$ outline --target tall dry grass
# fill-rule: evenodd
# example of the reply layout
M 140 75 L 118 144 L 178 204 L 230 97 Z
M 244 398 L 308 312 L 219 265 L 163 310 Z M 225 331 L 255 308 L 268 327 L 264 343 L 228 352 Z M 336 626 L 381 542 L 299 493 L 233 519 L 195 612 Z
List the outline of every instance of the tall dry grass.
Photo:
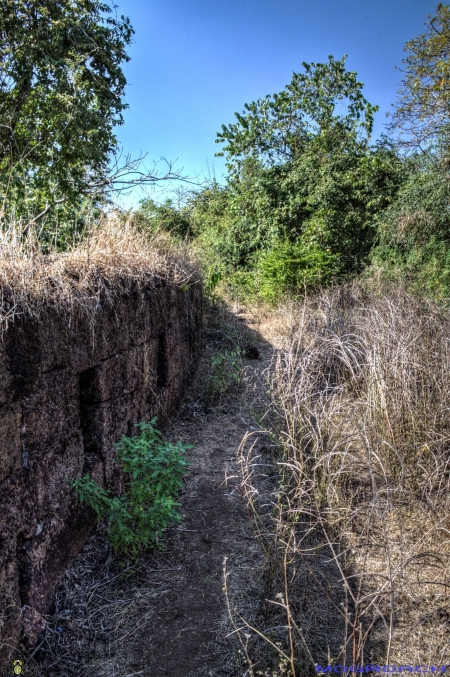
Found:
M 162 280 L 169 281 L 177 285 L 184 285 L 199 282 L 198 270 L 195 265 L 167 235 L 146 233 L 135 224 L 132 217 L 117 213 L 103 218 L 88 231 L 82 241 L 67 252 L 61 253 L 55 251 L 45 255 L 41 253 L 41 244 L 35 230 L 30 227 L 23 236 L 23 229 L 14 224 L 0 228 L 0 330 L 4 330 L 15 317 L 24 314 L 39 318 L 47 308 L 55 309 L 70 316 L 81 312 L 94 318 L 97 311 L 103 304 L 112 302 L 119 295 L 160 284 Z
M 260 459 L 251 438 L 244 439 L 239 452 L 242 490 L 253 512 L 255 527 L 268 556 L 268 603 L 259 630 L 281 654 L 281 667 L 272 674 L 303 675 L 316 674 L 316 665 L 441 666 L 447 662 L 450 642 L 450 316 L 446 310 L 398 291 L 376 297 L 354 287 L 331 290 L 305 302 L 296 314 L 296 326 L 288 346 L 280 351 L 268 375 L 271 404 L 265 423 L 279 451 L 277 487 L 268 495 L 259 489 L 257 477 Z M 257 669 L 258 657 L 249 650 L 248 674 L 270 674 Z

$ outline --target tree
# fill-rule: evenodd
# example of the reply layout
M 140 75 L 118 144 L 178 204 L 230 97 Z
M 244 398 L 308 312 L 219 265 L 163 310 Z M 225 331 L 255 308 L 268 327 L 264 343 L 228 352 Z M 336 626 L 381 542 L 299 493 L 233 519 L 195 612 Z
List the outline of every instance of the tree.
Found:
M 378 110 L 364 98 L 356 73 L 347 71 L 344 57 L 339 61 L 330 56 L 327 63 L 304 64 L 304 73 L 294 73 L 291 83 L 281 92 L 246 105 L 243 114 L 236 114 L 237 122 L 223 127 L 217 138 L 217 142 L 226 144 L 221 154 L 227 154 L 231 190 L 230 207 L 234 216 L 229 234 L 229 254 L 236 269 L 244 271 L 258 265 L 258 259 L 270 268 L 269 280 L 309 278 L 313 280 L 357 273 L 361 269 L 376 236 L 373 217 L 377 210 L 384 207 L 398 188 L 398 160 L 392 150 L 386 147 L 371 147 L 370 142 L 374 113 Z M 292 252 L 292 269 L 287 275 L 288 259 Z M 283 268 L 283 276 L 274 269 L 278 265 Z M 294 267 L 302 271 L 300 278 Z
M 123 122 L 122 112 L 126 107 L 123 98 L 126 83 L 121 64 L 129 59 L 124 48 L 130 43 L 133 32 L 128 18 L 112 16 L 112 7 L 98 0 L 50 0 L 44 3 L 33 0 L 0 0 L 0 178 L 4 204 L 13 204 L 18 212 L 36 212 L 63 201 L 76 202 L 82 196 L 99 190 L 106 172 L 110 156 L 117 144 L 113 128 Z
M 436 16 L 427 16 L 426 31 L 405 44 L 405 51 L 409 52 L 404 61 L 404 77 L 399 92 L 399 100 L 396 106 L 390 131 L 397 129 L 406 134 L 405 144 L 416 148 L 422 144 L 433 141 L 437 135 L 442 134 L 450 123 L 450 9 L 448 5 L 438 4 Z
M 356 73 L 347 71 L 345 67 L 346 56 L 339 60 L 329 56 L 328 63 L 302 63 L 305 73 L 294 73 L 290 84 L 281 92 L 245 105 L 243 114 L 235 113 L 238 122 L 227 126 L 222 124 L 222 132 L 217 134 L 216 143 L 228 143 L 218 155 L 227 154 L 230 170 L 239 169 L 246 158 L 252 157 L 265 167 L 283 163 L 294 159 L 304 152 L 305 146 L 311 138 L 327 131 L 370 137 L 373 124 L 373 115 L 379 108 L 370 104 L 362 95 L 363 83 L 358 81 Z
M 191 235 L 191 224 L 184 210 L 176 207 L 172 199 L 168 198 L 160 205 L 152 199 L 148 197 L 140 200 L 140 207 L 136 214 L 137 218 L 141 223 L 142 227 L 156 232 L 161 230 L 168 232 L 175 237 L 185 239 Z

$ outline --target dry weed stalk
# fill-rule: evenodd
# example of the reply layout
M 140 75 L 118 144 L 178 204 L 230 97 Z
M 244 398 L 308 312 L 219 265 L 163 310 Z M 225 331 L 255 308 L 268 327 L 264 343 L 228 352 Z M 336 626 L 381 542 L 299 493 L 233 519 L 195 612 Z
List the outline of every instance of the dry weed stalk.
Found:
M 102 304 L 109 303 L 118 296 L 161 284 L 161 280 L 169 280 L 179 286 L 199 281 L 196 267 L 177 251 L 170 239 L 161 234 L 150 236 L 140 232 L 131 219 L 116 214 L 106 217 L 89 232 L 81 243 L 68 252 L 43 255 L 35 230 L 31 228 L 23 236 L 23 229 L 13 224 L 6 228 L 0 228 L 0 330 L 4 330 L 15 317 L 23 314 L 39 318 L 45 310 L 50 308 L 70 316 L 86 312 L 92 319 Z
M 450 643 L 449 568 L 450 490 L 450 317 L 435 305 L 398 292 L 383 297 L 367 296 L 357 287 L 336 289 L 306 301 L 297 316 L 297 329 L 289 347 L 279 352 L 269 376 L 271 397 L 270 430 L 281 448 L 279 485 L 271 497 L 272 518 L 261 528 L 261 515 L 269 498 L 261 496 L 253 479 L 259 462 L 247 438 L 238 452 L 242 490 L 255 517 L 256 530 L 270 559 L 271 600 L 286 616 L 282 627 L 283 651 L 289 655 L 289 676 L 316 674 L 312 663 L 354 666 L 371 663 L 381 665 L 443 665 Z M 274 631 L 261 629 L 274 644 Z

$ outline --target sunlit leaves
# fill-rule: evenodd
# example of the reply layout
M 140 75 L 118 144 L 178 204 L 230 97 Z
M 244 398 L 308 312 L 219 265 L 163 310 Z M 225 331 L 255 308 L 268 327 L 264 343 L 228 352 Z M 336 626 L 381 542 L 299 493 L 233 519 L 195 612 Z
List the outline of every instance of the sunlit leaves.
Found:
M 133 31 L 127 18 L 111 16 L 111 5 L 95 0 L 54 0 L 44 3 L 33 0 L 0 0 L 0 181 L 6 205 L 13 205 L 17 214 L 34 215 L 48 204 L 56 204 L 59 200 L 75 204 L 81 196 L 95 194 L 116 143 L 114 126 L 122 123 L 122 112 L 126 105 L 123 99 L 126 81 L 120 64 L 128 58 L 124 47 L 130 43 Z
M 369 137 L 372 129 L 374 113 L 379 109 L 371 105 L 362 95 L 362 83 L 358 81 L 356 73 L 347 71 L 345 67 L 346 56 L 336 61 L 331 55 L 327 63 L 303 63 L 304 73 L 294 73 L 291 81 L 283 91 L 245 105 L 243 114 L 235 113 L 238 122 L 222 126 L 222 131 L 217 134 L 216 142 L 226 144 L 219 155 L 227 155 L 230 169 L 236 168 L 248 157 L 255 157 L 264 167 L 294 159 L 301 153 L 312 136 L 335 127 L 357 136 Z
M 450 6 L 438 4 L 436 16 L 429 16 L 426 25 L 426 31 L 406 43 L 405 50 L 409 53 L 403 61 L 404 78 L 399 93 L 399 101 L 396 106 L 392 127 L 399 129 L 406 133 L 405 141 L 414 147 L 430 141 L 444 130 L 450 122 Z
M 179 505 L 175 499 L 182 486 L 182 478 L 186 471 L 187 463 L 184 456 L 191 445 L 173 444 L 163 440 L 161 432 L 156 429 L 156 417 L 148 423 L 142 422 L 136 425 L 140 430 L 140 434 L 131 438 L 123 436 L 120 442 L 116 444 L 118 463 L 126 476 L 124 495 L 112 497 L 110 490 L 106 490 L 87 475 L 72 482 L 72 486 L 77 492 L 82 503 L 84 502 L 94 510 L 99 520 L 105 515 L 109 522 L 109 538 L 114 549 L 120 552 L 136 556 L 143 550 L 156 547 L 164 529 L 174 522 L 181 522 L 181 516 L 177 509 Z

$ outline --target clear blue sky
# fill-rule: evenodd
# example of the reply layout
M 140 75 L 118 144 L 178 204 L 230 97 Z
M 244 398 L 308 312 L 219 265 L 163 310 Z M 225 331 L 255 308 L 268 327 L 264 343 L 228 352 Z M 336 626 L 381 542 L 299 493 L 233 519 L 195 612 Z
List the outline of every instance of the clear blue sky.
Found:
M 291 79 L 292 73 L 300 71 L 302 62 L 325 61 L 330 54 L 338 58 L 348 53 L 347 67 L 356 72 L 365 85 L 364 93 L 368 100 L 381 106 L 375 122 L 375 136 L 384 130 L 385 116 L 395 98 L 401 74 L 394 66 L 401 66 L 405 42 L 424 30 L 426 15 L 435 13 L 437 0 L 117 0 L 119 14 L 128 15 L 135 30 L 134 43 L 128 49 L 132 61 L 123 66 L 128 83 L 126 99 L 130 107 L 125 112 L 125 124 L 117 129 L 118 138 L 125 151 L 135 156 L 142 152 L 147 153 L 147 164 L 162 157 L 177 161 L 184 174 L 205 176 L 213 164 L 219 182 L 225 174 L 224 159 L 213 157 L 220 147 L 214 141 L 222 123 L 233 122 L 235 111 L 241 112 L 245 102 L 282 90 Z M 140 194 L 123 199 L 124 204 L 136 204 Z

